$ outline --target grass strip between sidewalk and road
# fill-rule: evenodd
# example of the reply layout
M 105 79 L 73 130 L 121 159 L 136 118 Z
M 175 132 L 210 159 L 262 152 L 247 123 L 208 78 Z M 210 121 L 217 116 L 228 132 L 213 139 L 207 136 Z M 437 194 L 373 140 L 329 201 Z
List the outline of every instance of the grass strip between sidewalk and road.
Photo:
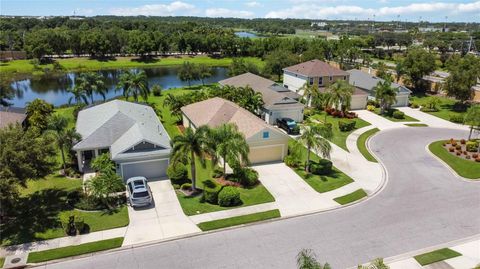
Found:
M 446 148 L 443 147 L 444 140 L 431 143 L 428 147 L 431 152 L 446 163 L 449 166 L 460 176 L 468 179 L 479 180 L 480 178 L 480 162 L 477 162 L 470 160 L 463 159 L 452 154 L 448 152 Z
M 342 205 L 348 204 L 363 198 L 367 196 L 367 194 L 363 189 L 359 189 L 349 194 L 335 198 L 333 200 Z
M 245 215 L 229 218 L 199 223 L 198 226 L 202 231 L 207 231 L 234 226 L 265 220 L 277 218 L 281 217 L 279 209 L 262 212 Z
M 28 263 L 36 263 L 79 255 L 100 251 L 121 247 L 124 239 L 123 237 L 116 238 L 88 243 L 78 245 L 59 248 L 42 251 L 34 252 L 29 253 L 28 259 Z
M 379 131 L 378 127 L 373 129 L 371 129 L 363 133 L 358 137 L 357 142 L 357 146 L 360 152 L 368 161 L 373 162 L 378 162 L 368 150 L 366 144 L 368 139 L 373 135 Z
M 413 127 L 428 127 L 428 126 L 427 124 L 419 123 L 408 123 L 410 124 L 405 124 L 406 126 Z
M 448 248 L 444 248 L 438 250 L 426 253 L 420 255 L 414 256 L 415 260 L 423 266 L 437 262 L 456 257 L 463 255 L 461 254 Z

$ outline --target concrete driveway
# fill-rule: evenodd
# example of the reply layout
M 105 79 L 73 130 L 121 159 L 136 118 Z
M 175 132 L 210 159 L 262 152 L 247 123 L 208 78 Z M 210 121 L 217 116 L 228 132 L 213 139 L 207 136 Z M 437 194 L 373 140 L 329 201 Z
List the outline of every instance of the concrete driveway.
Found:
M 136 244 L 150 241 L 163 239 L 200 232 L 200 230 L 183 212 L 170 181 L 167 179 L 149 180 L 149 185 L 153 195 L 154 203 L 151 207 L 135 209 L 129 206 L 129 216 L 130 222 L 127 228 L 123 244 L 124 246 Z

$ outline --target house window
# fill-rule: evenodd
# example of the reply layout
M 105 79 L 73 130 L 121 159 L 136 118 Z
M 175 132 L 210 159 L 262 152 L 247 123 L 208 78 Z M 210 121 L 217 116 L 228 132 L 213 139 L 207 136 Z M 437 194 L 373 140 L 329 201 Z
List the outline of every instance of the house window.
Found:
M 319 85 L 323 85 L 323 77 L 319 77 L 318 84 Z
M 313 80 L 314 82 L 313 78 L 309 78 L 309 84 L 312 85 L 313 85 Z
M 332 81 L 333 79 L 333 77 L 331 76 L 329 76 L 329 81 Z
M 347 80 L 347 76 L 344 76 L 344 80 Z
M 265 132 L 263 132 L 263 138 L 265 139 L 269 138 L 269 132 L 267 131 Z

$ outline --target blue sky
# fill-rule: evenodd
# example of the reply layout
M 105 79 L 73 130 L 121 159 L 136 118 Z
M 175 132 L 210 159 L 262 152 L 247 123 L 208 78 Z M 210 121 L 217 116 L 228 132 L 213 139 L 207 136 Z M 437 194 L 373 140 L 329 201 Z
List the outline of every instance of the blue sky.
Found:
M 423 0 L 243 0 L 206 0 L 202 1 L 186 0 L 160 1 L 150 1 L 138 0 L 134 1 L 118 0 L 38 0 L 31 1 L 20 0 L 0 0 L 0 15 L 72 15 L 74 11 L 79 15 L 91 16 L 96 15 L 133 15 L 174 16 L 179 15 L 219 17 L 263 18 L 267 17 L 282 18 L 335 19 L 372 19 L 375 14 L 375 20 L 399 20 L 416 21 L 420 20 L 437 21 L 445 21 L 446 16 L 448 21 L 480 22 L 480 1 L 456 0 L 433 1 Z

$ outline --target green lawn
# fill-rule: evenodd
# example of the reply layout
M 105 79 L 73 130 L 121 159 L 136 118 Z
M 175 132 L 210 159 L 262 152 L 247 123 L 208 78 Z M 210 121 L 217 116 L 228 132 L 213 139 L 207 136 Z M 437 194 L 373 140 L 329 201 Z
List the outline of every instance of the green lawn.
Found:
M 304 163 L 306 162 L 307 150 L 305 147 L 302 147 L 302 155 L 301 166 L 297 168 L 292 168 L 295 172 L 307 182 L 312 188 L 321 193 L 330 191 L 338 188 L 353 182 L 351 178 L 334 167 L 332 174 L 328 175 L 316 175 L 309 173 L 307 174 L 304 170 L 303 162 Z M 320 159 L 317 155 L 312 152 L 310 156 L 311 156 L 311 160 L 316 161 Z
M 139 60 L 131 57 L 118 57 L 112 60 L 98 60 L 86 58 L 79 58 L 59 59 L 55 60 L 67 71 L 89 71 L 105 69 L 130 68 L 139 67 L 149 67 L 166 66 L 179 65 L 186 61 L 198 64 L 205 64 L 211 66 L 229 66 L 233 58 L 228 57 L 222 58 L 213 58 L 201 55 L 203 56 L 161 57 L 163 58 L 155 58 L 150 61 L 137 61 Z M 34 67 L 30 62 L 30 60 L 15 60 L 0 64 L 0 73 L 9 74 L 15 73 L 30 74 L 42 74 L 44 69 L 53 70 L 53 65 L 51 64 L 39 65 L 41 70 L 35 70 Z M 247 60 L 254 63 L 260 67 L 262 67 L 264 63 L 260 58 L 252 57 L 246 57 Z
M 5 257 L 0 257 L 0 268 L 4 268 L 3 267 L 5 261 Z
M 399 119 L 392 117 L 389 116 L 384 114 L 380 114 L 380 108 L 375 108 L 375 112 L 376 114 L 381 116 L 391 121 L 396 122 L 411 122 L 420 121 L 416 119 L 405 114 L 403 119 Z
M 452 154 L 448 152 L 448 150 L 444 148 L 442 144 L 447 141 L 438 141 L 434 142 L 429 145 L 429 150 L 434 154 L 441 159 L 451 167 L 458 174 L 463 177 L 470 179 L 480 179 L 480 163 L 478 162 L 463 159 Z
M 335 201 L 342 205 L 348 204 L 363 198 L 367 196 L 367 194 L 363 189 L 359 189 L 351 193 L 340 197 L 334 198 Z
M 437 262 L 456 257 L 461 256 L 461 254 L 455 251 L 448 248 L 445 248 L 434 251 L 415 256 L 414 257 L 418 263 L 419 263 L 423 266 Z
M 29 253 L 28 259 L 28 263 L 36 263 L 48 261 L 63 258 L 85 254 L 100 251 L 121 247 L 123 242 L 123 236 L 122 237 L 104 240 L 72 246 L 65 247 Z
M 457 101 L 454 99 L 446 97 L 436 96 L 441 102 L 439 106 L 438 105 L 439 111 L 437 112 L 424 112 L 435 116 L 446 120 L 449 121 L 451 116 L 460 115 L 465 115 L 465 112 L 459 112 L 453 111 L 453 106 Z M 422 106 L 426 106 L 429 101 L 432 97 L 430 96 L 411 96 L 410 98 L 410 102 Z
M 369 161 L 374 162 L 378 162 L 368 150 L 367 147 L 367 140 L 376 133 L 380 131 L 378 128 L 373 128 L 375 129 L 371 129 L 363 133 L 358 137 L 357 142 L 357 146 L 362 155 Z
M 338 123 L 339 121 L 344 120 L 344 121 L 347 119 L 336 118 L 329 115 L 327 115 L 327 123 L 332 123 L 333 127 L 333 137 L 331 141 L 333 143 L 337 145 L 347 151 L 348 151 L 346 144 L 346 140 L 349 134 L 350 134 L 357 129 L 370 125 L 371 124 L 359 118 L 352 119 L 356 122 L 355 128 L 356 127 L 354 130 L 347 132 L 343 132 L 339 130 Z M 325 121 L 325 112 L 320 112 L 320 113 L 310 116 L 314 119 L 318 121 L 323 122 Z
M 58 175 L 49 175 L 43 179 L 35 180 L 28 180 L 25 188 L 20 188 L 20 194 L 24 197 L 26 197 L 40 191 L 50 189 L 48 190 L 55 189 L 66 191 L 70 191 L 78 189 L 82 187 L 82 179 L 69 179 L 63 176 L 56 174 Z
M 407 126 L 412 127 L 428 127 L 428 126 L 427 124 L 417 123 L 412 123 L 408 124 L 404 124 Z
M 278 209 L 273 210 L 240 216 L 212 221 L 200 223 L 199 222 L 198 226 L 202 231 L 206 231 L 218 229 L 228 227 L 244 224 L 265 220 L 276 218 L 279 218 L 281 215 Z

